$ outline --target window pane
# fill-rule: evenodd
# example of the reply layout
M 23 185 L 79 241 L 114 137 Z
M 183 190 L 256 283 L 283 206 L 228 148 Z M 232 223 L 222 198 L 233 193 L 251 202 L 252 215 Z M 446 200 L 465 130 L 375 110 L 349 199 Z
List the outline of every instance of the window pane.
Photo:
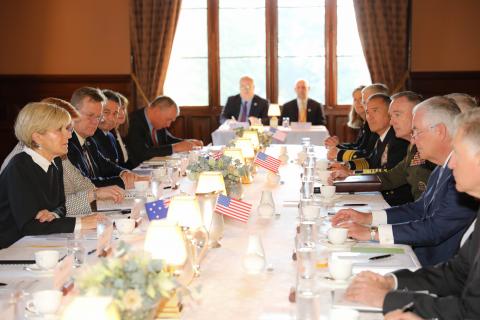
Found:
M 311 88 L 310 95 L 311 98 L 323 103 L 325 99 L 325 7 L 324 0 L 309 0 L 295 1 L 279 0 L 278 5 L 278 37 L 279 91 L 279 102 L 284 103 L 296 97 L 293 88 L 296 80 L 300 78 L 308 80 Z
M 351 95 L 353 89 L 360 85 L 366 85 L 370 84 L 371 80 L 362 49 L 357 27 L 353 3 L 352 0 L 337 0 L 337 61 L 338 75 L 337 80 L 338 84 L 337 99 L 337 104 L 350 104 L 352 100 Z
M 265 31 L 265 0 L 259 0 L 238 1 L 224 0 L 220 0 L 219 4 L 220 56 L 220 62 L 221 102 L 225 103 L 228 96 L 234 95 L 239 93 L 238 80 L 243 75 L 251 75 L 255 81 L 256 94 L 264 98 L 266 97 L 266 87 L 265 80 L 266 74 Z
M 207 18 L 206 1 L 192 0 L 183 0 L 179 19 L 177 27 L 170 60 L 163 92 L 174 99 L 178 105 L 189 106 L 193 106 L 208 105 L 208 53 L 207 30 Z

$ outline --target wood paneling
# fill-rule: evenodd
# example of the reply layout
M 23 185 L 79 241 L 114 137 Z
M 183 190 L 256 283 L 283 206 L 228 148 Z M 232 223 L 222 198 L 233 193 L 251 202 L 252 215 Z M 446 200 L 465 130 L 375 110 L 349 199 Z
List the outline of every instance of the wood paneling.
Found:
M 330 135 L 334 135 L 338 136 L 341 142 L 350 141 L 355 141 L 358 131 L 350 128 L 347 126 L 348 118 L 348 114 L 351 106 L 339 106 L 335 107 L 327 106 L 325 110 L 327 125 Z
M 69 101 L 73 91 L 80 87 L 87 86 L 98 87 L 104 89 L 108 88 L 120 92 L 129 98 L 131 93 L 131 80 L 129 75 L 0 75 L 0 142 L 0 161 L 2 161 L 11 150 L 17 141 L 13 133 L 13 125 L 16 117 L 20 109 L 29 102 L 38 101 L 47 97 L 57 97 Z M 135 108 L 131 104 L 130 109 Z
M 438 95 L 442 95 L 455 92 L 464 93 L 480 98 L 480 71 L 470 71 L 468 72 L 412 72 L 410 75 L 409 86 L 410 90 L 417 92 L 427 97 Z

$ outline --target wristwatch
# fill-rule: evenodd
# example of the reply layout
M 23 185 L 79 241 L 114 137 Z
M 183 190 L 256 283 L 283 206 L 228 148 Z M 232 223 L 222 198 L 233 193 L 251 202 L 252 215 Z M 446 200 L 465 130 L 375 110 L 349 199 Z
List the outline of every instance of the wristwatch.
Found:
M 375 241 L 375 237 L 378 232 L 378 227 L 376 226 L 370 226 L 370 239 L 371 241 Z

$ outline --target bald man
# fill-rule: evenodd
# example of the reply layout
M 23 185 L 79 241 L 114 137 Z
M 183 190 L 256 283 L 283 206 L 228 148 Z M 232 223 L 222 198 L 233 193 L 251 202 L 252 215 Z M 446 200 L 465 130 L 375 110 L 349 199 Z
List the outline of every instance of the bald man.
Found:
M 325 119 L 323 110 L 322 105 L 318 102 L 314 100 L 309 98 L 308 95 L 310 88 L 308 83 L 306 80 L 300 79 L 296 83 L 294 88 L 297 98 L 288 102 L 283 105 L 282 111 L 280 119 L 284 117 L 289 117 L 291 122 L 309 122 L 313 125 L 325 125 Z

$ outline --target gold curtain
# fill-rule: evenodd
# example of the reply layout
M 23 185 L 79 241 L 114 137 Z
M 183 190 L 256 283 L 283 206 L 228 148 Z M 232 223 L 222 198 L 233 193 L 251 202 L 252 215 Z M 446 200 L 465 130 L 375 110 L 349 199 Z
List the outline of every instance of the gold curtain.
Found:
M 130 0 L 130 23 L 131 43 L 133 59 L 133 72 L 132 77 L 136 83 L 137 95 L 136 108 L 147 104 L 157 96 L 163 94 L 163 88 L 173 43 L 176 28 L 180 12 L 181 4 L 181 0 Z
M 371 77 L 373 82 L 378 82 L 386 84 L 393 93 L 403 90 L 408 76 L 408 19 L 409 1 L 405 0 L 354 0 L 354 4 L 356 19 L 363 50 Z

